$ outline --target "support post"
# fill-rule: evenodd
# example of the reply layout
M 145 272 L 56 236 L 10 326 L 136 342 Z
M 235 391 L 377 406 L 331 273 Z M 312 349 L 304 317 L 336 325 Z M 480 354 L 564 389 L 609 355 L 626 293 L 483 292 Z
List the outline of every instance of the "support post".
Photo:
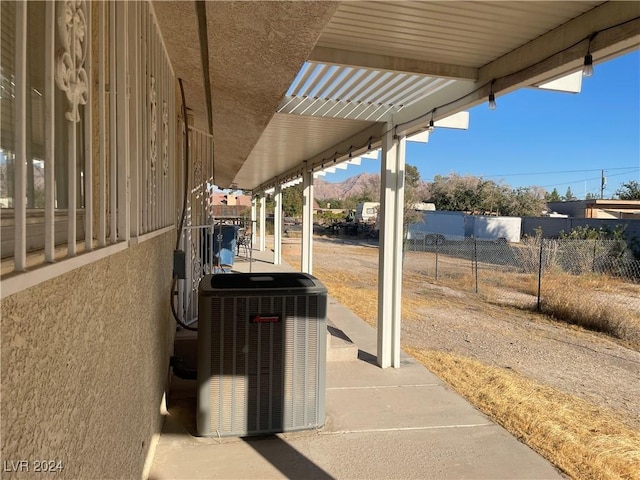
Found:
M 260 206 L 259 229 L 260 234 L 259 237 L 259 251 L 264 252 L 266 249 L 266 198 L 264 192 L 260 197 Z
M 251 201 L 251 224 L 250 247 L 252 251 L 255 241 L 255 235 L 257 223 L 257 207 L 258 197 L 254 195 Z
M 274 211 L 274 252 L 273 261 L 274 265 L 280 265 L 282 262 L 282 257 L 281 253 L 282 247 L 282 188 L 280 184 L 277 184 L 275 188 L 274 198 L 275 202 Z
M 400 340 L 403 228 L 404 200 L 405 152 L 406 140 L 404 136 L 394 139 L 394 130 L 390 124 L 382 139 L 381 183 L 380 234 L 379 257 L 378 310 L 378 333 L 377 364 L 383 368 L 391 367 L 400 368 Z
M 306 170 L 303 174 L 303 222 L 301 254 L 302 256 L 301 260 L 302 272 L 312 274 L 313 246 L 313 172 Z

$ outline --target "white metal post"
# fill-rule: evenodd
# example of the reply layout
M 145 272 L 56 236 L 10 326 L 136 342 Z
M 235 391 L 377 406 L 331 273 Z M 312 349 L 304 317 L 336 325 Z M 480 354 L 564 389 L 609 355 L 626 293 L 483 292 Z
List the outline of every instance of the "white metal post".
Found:
M 68 256 L 71 257 L 76 255 L 77 209 L 76 205 L 77 197 L 77 186 L 76 182 L 77 166 L 77 122 L 71 121 L 68 125 L 69 129 L 68 140 L 69 147 L 68 162 L 68 203 L 67 207 L 68 215 L 68 239 L 67 237 L 68 245 Z
M 116 16 L 117 20 L 116 27 L 117 65 L 116 83 L 115 87 L 117 104 L 116 108 L 117 116 L 116 134 L 117 138 L 117 171 L 118 239 L 128 241 L 130 237 L 130 212 L 131 204 L 130 191 L 129 136 L 128 82 L 129 70 L 128 62 L 129 54 L 127 49 L 128 41 L 128 11 L 126 3 L 116 3 Z
M 282 186 L 278 183 L 275 188 L 274 198 L 275 202 L 274 211 L 274 251 L 273 262 L 276 266 L 282 263 L 282 213 Z
M 98 146 L 99 152 L 98 169 L 98 203 L 99 207 L 98 222 L 98 246 L 102 247 L 106 246 L 107 179 L 106 160 L 106 152 L 107 140 L 106 133 L 107 129 L 105 95 L 106 97 L 106 80 L 105 76 L 106 64 L 105 51 L 106 53 L 105 40 L 107 17 L 106 1 L 97 5 L 98 13 Z
M 68 143 L 69 147 L 68 152 L 68 199 L 67 212 L 68 230 L 67 245 L 68 257 L 76 256 L 77 208 L 77 173 L 78 157 L 77 144 L 78 126 L 76 122 L 78 119 L 68 119 Z M 70 42 L 69 46 L 71 58 L 76 58 L 77 50 L 76 36 L 78 33 L 73 26 L 70 38 Z M 76 115 L 80 116 L 78 111 Z
M 377 361 L 380 367 L 385 368 L 389 367 L 400 368 L 401 289 L 402 281 L 402 250 L 404 199 L 405 137 L 394 138 L 393 130 L 390 125 L 382 140 L 381 185 L 381 217 L 380 226 L 378 305 L 378 338 Z
M 45 114 L 44 131 L 45 139 L 45 261 L 51 263 L 55 261 L 54 255 L 55 237 L 55 112 L 55 35 L 56 31 L 55 2 L 46 2 L 45 49 Z
M 15 78 L 15 103 L 14 107 L 15 123 L 14 192 L 14 218 L 15 226 L 14 249 L 14 269 L 18 271 L 26 271 L 26 187 L 27 139 L 26 135 L 27 121 L 27 1 L 17 1 L 16 6 L 16 50 L 15 63 L 16 67 Z
M 259 251 L 264 252 L 266 249 L 266 198 L 264 192 L 260 197 L 260 207 L 259 230 L 260 234 L 259 239 Z
M 110 243 L 115 244 L 118 240 L 118 210 L 117 197 L 118 187 L 117 183 L 118 177 L 117 152 L 117 113 L 116 82 L 117 62 L 116 52 L 117 48 L 113 48 L 116 44 L 116 2 L 109 3 L 109 34 L 108 38 L 109 52 L 109 138 L 109 200 L 110 222 Z
M 313 171 L 305 171 L 303 174 L 303 212 L 301 260 L 302 272 L 312 274 L 313 238 Z
M 141 223 L 140 190 L 140 183 L 141 147 L 139 143 L 141 134 L 140 125 L 139 76 L 140 55 L 139 24 L 139 12 L 140 2 L 127 3 L 129 10 L 128 34 L 127 41 L 129 55 L 127 59 L 130 71 L 127 77 L 127 89 L 126 102 L 130 117 L 129 151 L 130 185 L 130 233 L 133 238 L 138 237 L 142 232 Z
M 150 48 L 149 31 L 149 6 L 146 2 L 142 4 L 143 10 L 141 21 L 141 72 L 140 74 L 141 86 L 139 94 L 140 108 L 141 137 L 140 139 L 141 147 L 140 168 L 139 173 L 141 181 L 139 194 L 141 207 L 141 229 L 142 233 L 146 233 L 151 230 L 150 223 L 150 202 L 149 185 L 150 181 L 149 168 L 150 153 L 149 140 L 150 121 L 149 120 L 149 85 L 150 81 L 149 62 L 149 52 Z
M 250 246 L 252 250 L 255 242 L 255 237 L 257 214 L 257 203 L 258 199 L 256 196 L 252 196 L 251 207 L 251 223 Z
M 94 211 L 93 202 L 93 113 L 93 81 L 87 82 L 87 102 L 84 108 L 84 196 L 85 222 L 85 251 L 89 251 L 93 250 L 93 215 Z M 87 78 L 93 79 L 92 42 L 93 34 L 89 33 L 85 38 L 86 59 L 84 64 Z M 93 33 L 92 6 L 92 2 L 87 2 L 87 17 L 89 20 L 89 31 Z

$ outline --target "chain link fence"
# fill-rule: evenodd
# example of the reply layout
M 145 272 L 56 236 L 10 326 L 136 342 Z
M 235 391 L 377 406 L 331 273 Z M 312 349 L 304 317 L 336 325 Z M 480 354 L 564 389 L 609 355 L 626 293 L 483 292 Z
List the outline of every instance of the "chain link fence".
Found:
M 406 251 L 422 252 L 422 272 L 426 277 L 451 288 L 481 294 L 488 302 L 547 312 L 556 317 L 591 328 L 609 332 L 626 339 L 630 333 L 621 331 L 633 324 L 633 337 L 637 334 L 640 343 L 640 261 L 636 259 L 623 240 L 588 240 L 528 238 L 516 244 L 499 241 L 480 240 L 472 238 L 446 239 L 440 235 L 427 235 L 422 239 L 406 240 Z

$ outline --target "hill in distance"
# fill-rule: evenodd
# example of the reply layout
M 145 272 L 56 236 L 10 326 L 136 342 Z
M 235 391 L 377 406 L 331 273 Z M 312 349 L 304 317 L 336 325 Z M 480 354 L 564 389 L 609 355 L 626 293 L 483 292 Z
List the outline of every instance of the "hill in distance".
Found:
M 349 178 L 341 182 L 331 183 L 320 178 L 314 179 L 314 197 L 318 200 L 336 199 L 339 200 L 363 194 L 368 191 L 372 191 L 376 192 L 379 190 L 380 178 L 378 174 L 362 173 Z

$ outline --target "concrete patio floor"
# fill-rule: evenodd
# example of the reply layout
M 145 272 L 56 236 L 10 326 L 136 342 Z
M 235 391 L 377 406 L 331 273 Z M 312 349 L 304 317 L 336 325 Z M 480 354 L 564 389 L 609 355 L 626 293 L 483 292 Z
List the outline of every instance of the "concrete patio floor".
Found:
M 259 478 L 330 479 L 427 479 L 559 479 L 563 477 L 551 464 L 489 419 L 411 357 L 403 354 L 401 369 L 382 369 L 375 365 L 376 331 L 342 305 L 329 298 L 328 319 L 340 337 L 347 337 L 358 348 L 350 361 L 331 361 L 327 362 L 326 424 L 320 429 L 259 437 L 237 438 L 204 438 L 195 436 L 196 382 L 175 379 L 168 397 L 168 413 L 149 474 L 149 479 L 250 479 Z M 253 252 L 254 262 L 237 259 L 233 271 L 252 272 L 277 271 L 293 271 L 288 265 L 275 266 L 269 262 L 271 252 Z

